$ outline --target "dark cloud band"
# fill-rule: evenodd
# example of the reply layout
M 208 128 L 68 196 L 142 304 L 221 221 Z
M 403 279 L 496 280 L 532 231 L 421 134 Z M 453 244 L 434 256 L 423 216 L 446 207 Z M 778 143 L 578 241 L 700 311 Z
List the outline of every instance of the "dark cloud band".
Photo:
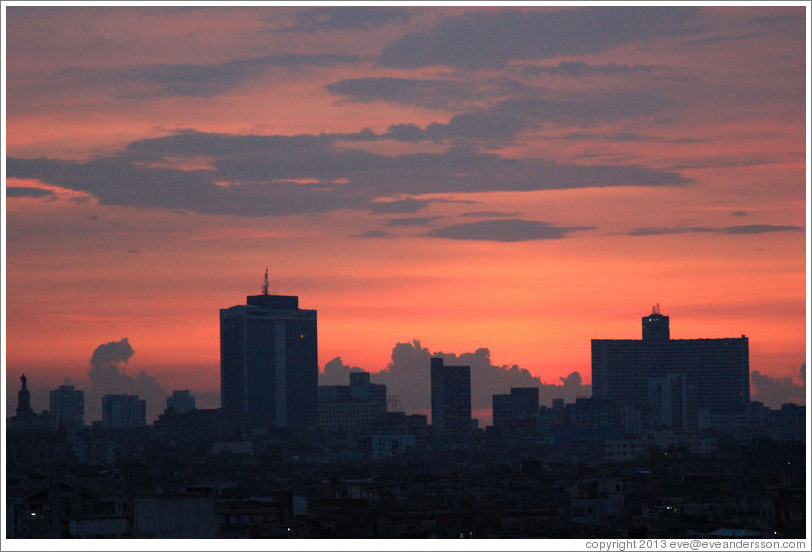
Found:
M 531 12 L 519 10 L 469 13 L 444 20 L 433 29 L 405 36 L 386 48 L 382 54 L 382 62 L 389 67 L 414 68 L 440 65 L 472 69 L 501 67 L 513 60 L 546 59 L 557 56 L 600 52 L 646 38 L 664 36 L 687 36 L 693 28 L 698 8 L 683 7 L 594 7 Z
M 458 224 L 430 230 L 427 235 L 433 237 L 461 240 L 481 240 L 503 242 L 513 242 L 537 240 L 562 239 L 572 232 L 592 229 L 588 227 L 561 227 L 545 222 L 532 221 L 520 219 L 505 219 L 501 220 L 488 220 L 471 223 Z
M 626 235 L 637 236 L 668 235 L 678 234 L 701 233 L 715 233 L 739 235 L 746 235 L 779 232 L 803 231 L 804 227 L 755 224 L 757 225 L 742 225 L 723 227 L 655 227 L 639 228 L 629 231 Z
M 324 212 L 345 209 L 410 212 L 424 205 L 410 200 L 401 203 L 385 202 L 397 198 L 450 193 L 459 194 L 516 191 L 535 191 L 618 186 L 679 186 L 690 181 L 676 173 L 630 165 L 568 165 L 534 159 L 511 159 L 466 148 L 452 149 L 442 153 L 383 156 L 360 150 L 337 149 L 335 142 L 348 139 L 375 140 L 374 133 L 363 131 L 354 135 L 332 135 L 266 136 L 210 134 L 185 131 L 171 136 L 134 142 L 116 155 L 84 162 L 48 159 L 7 158 L 7 177 L 38 179 L 42 182 L 91 194 L 103 204 L 182 210 L 205 213 L 251 216 L 281 215 Z M 182 170 L 163 166 L 189 158 L 210 158 L 211 169 Z

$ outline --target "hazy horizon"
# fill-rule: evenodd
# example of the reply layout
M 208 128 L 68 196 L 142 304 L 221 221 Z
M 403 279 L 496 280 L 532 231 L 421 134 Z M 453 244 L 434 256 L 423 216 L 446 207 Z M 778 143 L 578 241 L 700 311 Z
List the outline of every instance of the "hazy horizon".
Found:
M 401 408 L 404 412 L 430 415 L 430 382 L 428 374 L 430 356 L 443 356 L 449 364 L 461 364 L 472 366 L 472 411 L 482 426 L 491 423 L 492 394 L 508 393 L 511 387 L 540 387 L 540 405 L 551 406 L 553 398 L 564 398 L 568 404 L 578 397 L 591 397 L 591 385 L 583 380 L 591 380 L 591 374 L 583 374 L 577 371 L 558 381 L 544 381 L 518 366 L 493 365 L 488 348 L 482 347 L 473 352 L 460 353 L 432 351 L 415 340 L 396 344 L 393 349 L 391 362 L 385 368 L 374 371 L 346 364 L 338 356 L 319 368 L 319 385 L 349 385 L 349 372 L 360 370 L 370 371 L 372 382 L 387 385 L 387 393 L 398 397 Z M 164 411 L 167 397 L 175 390 L 189 389 L 195 397 L 197 408 L 220 408 L 220 389 L 196 388 L 189 380 L 186 385 L 169 386 L 161 382 L 161 374 L 131 370 L 127 362 L 137 355 L 125 337 L 121 340 L 99 345 L 90 360 L 90 368 L 85 379 L 74 380 L 69 377 L 49 386 L 27 378 L 32 407 L 36 413 L 49 408 L 49 391 L 61 385 L 71 385 L 85 391 L 85 424 L 101 419 L 101 397 L 105 394 L 136 394 L 147 401 L 147 419 L 149 424 Z M 805 363 L 796 372 L 791 377 L 777 378 L 751 371 L 751 399 L 777 410 L 784 402 L 805 405 Z M 13 416 L 17 405 L 17 393 L 20 387 L 19 376 L 9 372 L 7 376 L 6 417 Z M 105 366 L 104 362 L 93 361 L 105 356 L 109 373 L 106 377 L 94 376 L 93 371 Z M 219 364 L 215 369 L 219 375 Z

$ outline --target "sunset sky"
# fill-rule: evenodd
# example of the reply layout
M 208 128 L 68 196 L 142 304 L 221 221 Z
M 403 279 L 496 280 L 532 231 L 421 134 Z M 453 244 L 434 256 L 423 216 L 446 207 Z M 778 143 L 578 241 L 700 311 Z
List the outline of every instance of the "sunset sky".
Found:
M 750 337 L 751 370 L 800 384 L 808 354 L 807 242 L 809 234 L 807 163 L 808 7 L 802 2 L 781 6 L 567 7 L 422 6 L 60 7 L 4 3 L 5 75 L 4 322 L 7 395 L 15 397 L 22 371 L 33 386 L 84 385 L 96 346 L 126 337 L 135 351 L 125 367 L 129 375 L 145 371 L 167 389 L 219 390 L 219 311 L 260 292 L 266 266 L 274 293 L 299 296 L 300 307 L 318 310 L 320 366 L 336 358 L 375 373 L 387 367 L 394 345 L 416 339 L 432 351 L 462 354 L 486 347 L 495 365 L 517 365 L 549 383 L 576 371 L 591 381 L 590 339 L 641 338 L 641 319 L 656 303 L 671 320 L 671 338 Z

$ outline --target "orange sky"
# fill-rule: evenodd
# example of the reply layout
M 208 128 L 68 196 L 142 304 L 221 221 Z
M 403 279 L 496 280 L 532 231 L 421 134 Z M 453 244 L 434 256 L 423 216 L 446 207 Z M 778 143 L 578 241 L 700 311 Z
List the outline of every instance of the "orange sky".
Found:
M 345 363 L 375 372 L 385 368 L 394 344 L 417 339 L 433 351 L 463 353 L 487 346 L 496 365 L 518 365 L 550 383 L 576 370 L 590 382 L 590 338 L 640 338 L 640 320 L 657 302 L 671 319 L 672 338 L 749 336 L 752 370 L 801 383 L 799 366 L 808 361 L 808 216 L 805 7 L 688 7 L 655 13 L 527 8 L 526 13 L 465 7 L 361 9 L 260 7 L 187 10 L 161 7 L 101 8 L 3 6 L 6 41 L 5 349 L 6 388 L 13 397 L 23 370 L 33 386 L 86 381 L 90 357 L 97 345 L 127 337 L 135 350 L 127 370 L 152 374 L 165 388 L 219 389 L 219 311 L 259 292 L 266 266 L 273 291 L 300 297 L 300 307 L 319 310 L 319 364 L 340 356 Z M 393 125 L 413 125 L 407 138 Z

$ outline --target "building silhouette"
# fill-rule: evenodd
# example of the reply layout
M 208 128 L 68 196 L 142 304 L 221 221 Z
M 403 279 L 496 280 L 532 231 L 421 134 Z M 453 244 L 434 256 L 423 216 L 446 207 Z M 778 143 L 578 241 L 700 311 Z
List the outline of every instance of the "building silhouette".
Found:
M 374 418 L 386 412 L 387 408 L 387 389 L 385 385 L 375 384 L 370 383 L 370 374 L 364 371 L 349 373 L 350 385 L 346 386 L 337 385 L 319 386 L 318 391 L 318 419 L 320 428 L 328 430 L 358 430 L 368 428 Z
M 39 415 L 34 412 L 31 406 L 31 397 L 27 385 L 27 377 L 23 373 L 20 378 L 21 385 L 17 395 L 17 407 L 14 416 L 7 419 L 9 428 L 15 428 L 23 430 L 28 430 L 37 427 L 50 427 L 52 424 L 52 419 L 50 415 L 47 411 Z
M 693 425 L 696 415 L 701 412 L 709 416 L 718 415 L 725 416 L 745 413 L 750 398 L 749 379 L 749 346 L 747 337 L 712 339 L 670 339 L 669 318 L 660 314 L 658 305 L 649 316 L 642 317 L 643 340 L 616 340 L 592 339 L 592 388 L 593 398 L 631 405 L 650 411 L 653 407 L 671 426 Z
M 176 414 L 183 414 L 196 409 L 195 397 L 191 394 L 189 390 L 174 390 L 171 396 L 167 397 L 166 405 L 166 409 L 173 409 Z
M 470 366 L 445 366 L 442 358 L 431 358 L 431 393 L 432 429 L 435 436 L 454 437 L 459 437 L 469 434 L 472 428 Z
M 84 424 L 84 392 L 69 385 L 63 385 L 58 388 L 50 391 L 49 398 L 49 403 L 50 413 L 55 420 L 57 425 L 71 426 Z
M 493 394 L 492 399 L 493 425 L 500 427 L 511 427 L 532 425 L 534 418 L 539 411 L 539 387 L 523 387 L 521 388 L 511 388 L 510 394 Z
M 16 411 L 16 418 L 21 421 L 27 419 L 33 418 L 35 415 L 31 407 L 30 398 L 30 392 L 27 387 L 27 379 L 24 373 L 20 376 L 21 383 L 21 387 L 18 393 L 18 405 Z
M 106 428 L 123 429 L 142 427 L 146 427 L 146 401 L 141 399 L 137 395 L 115 394 L 105 395 L 102 400 L 102 420 L 101 425 Z
M 224 413 L 247 415 L 255 427 L 272 428 L 313 426 L 317 423 L 318 371 L 317 334 L 317 314 L 315 310 L 303 310 L 298 307 L 298 297 L 269 294 L 267 270 L 262 295 L 247 296 L 247 303 L 220 310 L 221 347 L 221 403 Z

